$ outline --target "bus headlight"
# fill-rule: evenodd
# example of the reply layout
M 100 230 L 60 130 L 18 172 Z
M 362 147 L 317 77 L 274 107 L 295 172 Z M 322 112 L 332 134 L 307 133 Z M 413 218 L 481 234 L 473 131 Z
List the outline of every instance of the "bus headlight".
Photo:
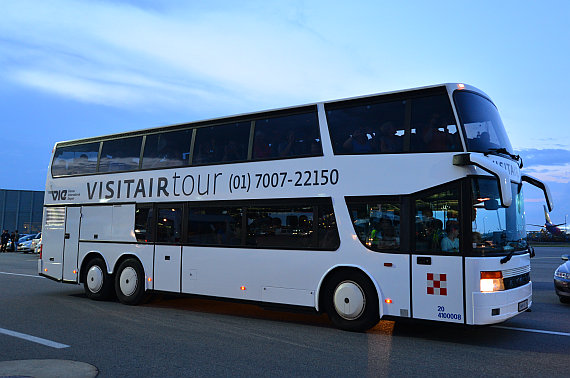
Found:
M 504 285 L 501 271 L 485 271 L 481 273 L 480 286 L 480 292 L 489 292 L 500 291 L 504 290 Z

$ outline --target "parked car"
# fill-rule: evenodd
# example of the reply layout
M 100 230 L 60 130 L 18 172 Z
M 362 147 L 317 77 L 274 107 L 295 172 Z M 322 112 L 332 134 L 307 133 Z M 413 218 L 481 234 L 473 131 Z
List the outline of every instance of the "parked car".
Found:
M 556 293 L 562 303 L 570 303 L 570 266 L 569 255 L 561 255 L 561 259 L 565 262 L 559 266 L 556 270 L 554 274 L 554 284 Z
M 41 232 L 37 234 L 33 237 L 31 249 L 35 252 L 37 246 L 41 239 Z
M 36 253 L 40 253 L 42 250 L 42 241 L 41 236 L 39 240 L 39 241 L 36 246 L 34 252 Z
M 32 247 L 32 243 L 34 239 L 37 234 L 31 234 L 20 238 L 18 242 L 17 250 L 26 253 L 30 251 L 33 251 Z

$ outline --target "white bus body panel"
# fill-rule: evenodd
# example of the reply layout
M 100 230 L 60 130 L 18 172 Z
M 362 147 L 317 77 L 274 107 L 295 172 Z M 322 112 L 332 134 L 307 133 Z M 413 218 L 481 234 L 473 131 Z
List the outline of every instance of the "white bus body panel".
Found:
M 416 255 L 412 255 L 412 295 L 413 317 L 420 319 L 445 321 L 459 323 L 464 323 L 463 296 L 463 279 L 462 256 Z
M 78 277 L 77 273 L 78 269 L 78 252 L 81 217 L 81 207 L 68 207 L 66 213 L 66 225 L 64 238 L 63 269 L 63 281 L 74 282 L 78 282 Z
M 467 320 L 467 324 L 487 324 L 498 323 L 508 319 L 520 313 L 518 304 L 526 300 L 528 309 L 532 304 L 532 282 L 520 287 L 503 291 L 484 293 L 480 291 L 480 271 L 501 271 L 504 278 L 516 275 L 523 273 L 530 272 L 530 258 L 529 254 L 513 256 L 510 261 L 504 264 L 499 263 L 502 257 L 493 258 L 485 257 L 467 257 L 465 260 L 466 268 L 465 266 L 466 276 L 465 282 L 466 300 L 466 308 L 471 310 L 466 314 Z M 499 309 L 499 314 L 495 315 L 491 314 L 493 309 Z
M 349 237 L 337 251 L 298 251 L 231 248 L 197 247 L 184 246 L 182 254 L 182 292 L 186 293 L 247 300 L 313 307 L 318 308 L 318 291 L 325 275 L 334 267 L 353 267 L 362 270 L 369 275 L 374 284 L 379 288 L 380 314 L 409 317 L 410 311 L 410 298 L 409 254 L 385 254 L 369 251 L 359 241 Z M 392 299 L 392 303 L 383 302 L 386 297 Z
M 154 289 L 162 291 L 177 292 L 178 294 L 181 290 L 181 281 L 180 276 L 181 272 L 182 246 L 155 245 L 154 250 Z
M 122 205 L 84 206 L 82 209 L 81 241 L 101 241 L 124 242 L 136 242 L 133 228 L 134 224 L 135 208 L 135 204 L 126 204 Z
M 50 207 L 44 209 L 43 216 L 42 241 L 42 257 L 38 262 L 38 267 L 39 273 L 54 279 L 59 280 L 63 279 L 63 258 L 66 215 L 66 207 Z

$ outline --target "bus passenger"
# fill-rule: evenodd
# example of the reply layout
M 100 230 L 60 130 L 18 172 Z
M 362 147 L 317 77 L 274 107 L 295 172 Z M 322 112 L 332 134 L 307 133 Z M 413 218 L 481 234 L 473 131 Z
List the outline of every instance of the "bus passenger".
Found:
M 403 148 L 402 139 L 396 135 L 397 130 L 393 122 L 389 121 L 384 123 L 380 127 L 380 139 L 379 143 L 380 153 L 402 152 Z
M 354 132 L 348 139 L 344 142 L 343 147 L 345 151 L 360 154 L 365 153 L 369 153 L 373 152 L 373 147 L 371 142 L 368 138 L 367 134 L 363 127 L 358 127 Z
M 459 223 L 453 220 L 447 221 L 446 230 L 447 234 L 442 240 L 441 245 L 442 251 L 453 252 L 457 252 L 459 249 L 459 241 L 458 237 L 459 233 Z

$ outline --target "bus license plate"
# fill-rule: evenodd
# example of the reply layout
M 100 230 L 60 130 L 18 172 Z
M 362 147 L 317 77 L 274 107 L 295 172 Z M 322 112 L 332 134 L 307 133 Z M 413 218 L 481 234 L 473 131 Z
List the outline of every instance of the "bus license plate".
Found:
M 524 311 L 528 308 L 528 299 L 526 299 L 518 303 L 518 310 L 519 312 Z

